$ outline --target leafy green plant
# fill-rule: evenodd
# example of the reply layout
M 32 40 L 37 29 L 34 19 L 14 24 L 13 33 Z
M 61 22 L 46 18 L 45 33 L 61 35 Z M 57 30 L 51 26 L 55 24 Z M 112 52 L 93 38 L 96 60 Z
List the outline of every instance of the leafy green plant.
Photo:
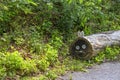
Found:
M 105 53 L 103 52 L 99 53 L 94 59 L 94 61 L 100 63 L 104 61 L 105 59 Z
M 49 80 L 50 79 L 55 80 L 57 77 L 56 73 L 52 71 L 48 71 L 46 74 L 46 78 L 47 76 Z
M 45 44 L 43 38 L 44 40 L 43 36 L 43 32 L 42 32 L 39 30 L 40 26 L 33 26 L 29 28 L 29 29 L 30 34 L 29 32 L 25 40 L 28 42 L 27 43 L 26 45 L 28 46 L 31 53 L 42 54 L 43 54 L 44 49 L 43 51 L 45 45 L 43 44 Z M 28 40 L 26 40 L 26 39 L 27 39 Z
M 5 78 L 4 77 L 6 76 L 6 69 L 2 67 L 0 67 L 0 78 L 1 80 Z
M 5 58 L 4 58 L 2 63 L 7 69 L 7 70 L 12 72 L 13 71 L 21 68 L 23 63 L 23 59 L 18 52 L 13 52 L 15 53 L 6 53 Z
M 47 60 L 51 65 L 55 63 L 56 60 L 57 62 L 58 54 L 58 53 L 56 49 L 51 46 L 52 45 L 47 44 L 45 50 L 46 54 L 45 55 L 47 58 Z
M 40 80 L 47 80 L 48 79 L 45 75 L 41 75 L 39 79 Z
M 0 51 L 4 51 L 8 50 L 9 46 L 11 42 L 11 36 L 6 33 L 4 33 L 2 37 L 0 39 Z
M 34 73 L 38 71 L 38 68 L 35 66 L 37 65 L 34 60 L 28 58 L 28 59 L 24 61 L 23 68 L 21 71 L 24 71 L 22 72 L 23 74 L 24 75 L 28 75 L 32 73 Z
M 110 60 L 114 60 L 118 58 L 117 57 L 120 53 L 120 47 L 112 46 L 114 47 L 109 48 L 111 47 L 108 47 L 106 48 L 104 54 L 105 52 L 105 57 Z
M 4 54 L 6 55 L 3 56 L 0 64 L 2 69 L 0 70 L 3 71 L 5 70 L 6 74 L 6 76 L 15 76 L 16 74 L 21 75 L 29 74 L 33 72 L 36 72 L 37 70 L 36 65 L 34 61 L 29 59 L 25 60 L 23 58 L 18 51 L 16 51 L 12 53 L 8 52 Z
M 23 44 L 25 40 L 21 37 L 16 37 L 15 39 L 14 37 L 15 43 L 15 44 L 19 45 Z
M 120 48 L 115 46 L 111 47 L 106 47 L 106 49 L 98 54 L 97 56 L 93 57 L 93 62 L 99 62 L 97 63 L 103 62 L 107 60 L 113 60 L 117 59 L 117 57 L 120 53 Z
M 86 73 L 86 69 L 84 69 L 88 66 L 92 66 L 91 65 L 88 61 L 85 61 L 79 60 L 69 58 L 65 59 L 63 63 L 65 66 L 67 70 L 76 71 L 85 71 Z
M 40 69 L 42 71 L 46 71 L 48 68 L 50 64 L 46 59 L 46 58 L 43 57 L 40 61 L 39 59 L 37 62 L 36 61 L 38 69 Z

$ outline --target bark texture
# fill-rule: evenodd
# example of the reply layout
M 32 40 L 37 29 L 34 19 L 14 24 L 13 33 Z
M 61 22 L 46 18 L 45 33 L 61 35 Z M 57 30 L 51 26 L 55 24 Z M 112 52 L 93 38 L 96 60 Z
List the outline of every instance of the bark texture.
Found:
M 70 52 L 72 56 L 79 58 L 85 59 L 89 59 L 93 56 L 97 54 L 104 49 L 106 48 L 104 47 L 111 46 L 120 46 L 120 30 L 116 31 L 110 31 L 97 34 L 95 34 L 88 36 L 80 37 L 73 41 L 73 42 L 70 47 Z

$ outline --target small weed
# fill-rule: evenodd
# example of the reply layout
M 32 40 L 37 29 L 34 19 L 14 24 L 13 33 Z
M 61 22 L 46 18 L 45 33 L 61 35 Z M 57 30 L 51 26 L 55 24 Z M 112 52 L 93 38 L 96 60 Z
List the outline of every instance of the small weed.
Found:
M 37 63 L 37 68 L 41 70 L 42 71 L 46 71 L 50 64 L 44 57 L 43 59 L 39 60 L 37 60 L 36 65 Z
M 112 46 L 114 47 L 106 47 L 106 49 L 98 54 L 98 55 L 92 58 L 93 60 L 93 62 L 101 63 L 101 62 L 113 60 L 119 59 L 117 57 L 120 53 L 120 47 Z
M 50 70 L 50 72 L 49 70 L 46 74 L 46 78 L 47 76 L 49 80 L 55 80 L 57 78 L 57 74 L 54 72 Z
M 107 47 L 104 52 L 106 59 L 110 60 L 114 60 L 118 58 L 117 57 L 120 53 L 120 47 L 112 46 L 114 47 Z

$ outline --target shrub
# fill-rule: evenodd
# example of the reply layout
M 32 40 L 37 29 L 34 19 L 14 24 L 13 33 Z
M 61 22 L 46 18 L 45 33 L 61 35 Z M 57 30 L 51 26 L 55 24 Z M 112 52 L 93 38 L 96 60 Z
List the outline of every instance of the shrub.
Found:
M 38 69 L 40 69 L 42 71 L 46 71 L 48 68 L 50 63 L 46 60 L 47 59 L 43 57 L 41 60 L 37 60 L 37 63 L 36 61 Z
M 46 74 L 46 78 L 47 76 L 49 80 L 50 79 L 55 80 L 57 78 L 57 74 L 56 73 L 52 71 L 48 71 Z
M 4 77 L 6 76 L 6 68 L 1 66 L 0 64 L 0 78 L 1 80 L 5 78 Z M 1 63 L 1 62 L 0 61 L 0 63 Z
M 24 75 L 29 74 L 33 72 L 36 72 L 37 68 L 36 69 L 36 65 L 34 61 L 30 59 L 24 60 L 23 58 L 18 51 L 17 51 L 10 53 L 11 52 L 4 53 L 2 54 L 6 54 L 2 57 L 2 60 L 0 62 L 0 67 L 1 65 L 0 69 L 1 71 L 5 71 L 7 77 L 8 76 L 15 76 L 16 74 L 20 75 Z
M 52 45 L 47 44 L 45 50 L 45 56 L 47 57 L 47 61 L 52 65 L 57 61 L 58 56 L 58 52 L 56 51 L 59 51 L 51 46 Z
M 114 47 L 109 48 L 111 47 L 107 47 L 104 52 L 105 53 L 105 57 L 110 60 L 114 60 L 118 58 L 117 57 L 120 53 L 120 47 L 112 46 Z
M 10 71 L 11 72 L 18 69 L 20 69 L 24 66 L 21 64 L 25 63 L 22 61 L 24 61 L 20 54 L 21 53 L 18 53 L 17 51 L 12 53 L 7 52 L 5 56 L 5 57 L 2 62 L 5 67 L 6 67 L 7 71 Z
M 94 60 L 92 61 L 98 62 L 102 62 L 108 60 L 114 60 L 118 58 L 117 56 L 120 54 L 120 47 L 112 46 L 114 47 L 106 47 L 106 49 L 98 54 L 98 55 L 92 58 Z

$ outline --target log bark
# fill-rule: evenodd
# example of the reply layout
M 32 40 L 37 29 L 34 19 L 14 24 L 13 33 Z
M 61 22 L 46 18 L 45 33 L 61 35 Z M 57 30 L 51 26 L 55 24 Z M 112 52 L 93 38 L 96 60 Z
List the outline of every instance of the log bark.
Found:
M 116 31 L 111 31 L 100 33 L 87 36 L 82 37 L 78 37 L 77 39 L 73 41 L 70 47 L 70 51 L 69 49 L 71 55 L 77 58 L 84 59 L 89 59 L 93 56 L 94 56 L 99 53 L 101 53 L 99 52 L 103 50 L 108 46 L 120 46 L 120 30 Z

